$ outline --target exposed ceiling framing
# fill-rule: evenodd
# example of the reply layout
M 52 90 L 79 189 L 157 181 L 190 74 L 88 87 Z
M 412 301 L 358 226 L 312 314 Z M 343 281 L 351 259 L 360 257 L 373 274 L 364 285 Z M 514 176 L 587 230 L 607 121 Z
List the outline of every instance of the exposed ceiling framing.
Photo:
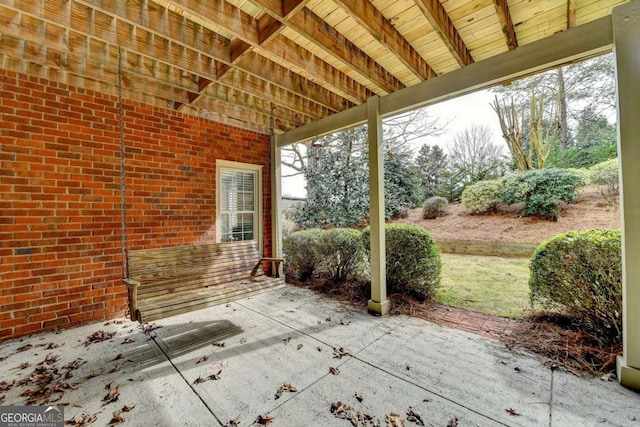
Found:
M 282 133 L 364 103 L 373 95 L 384 96 L 574 27 L 579 26 L 611 13 L 611 8 L 625 0 L 548 0 L 535 2 L 522 0 L 275 0 L 0 0 L 0 67 L 106 93 L 117 94 L 118 71 L 121 67 L 124 97 L 206 117 L 262 133 Z

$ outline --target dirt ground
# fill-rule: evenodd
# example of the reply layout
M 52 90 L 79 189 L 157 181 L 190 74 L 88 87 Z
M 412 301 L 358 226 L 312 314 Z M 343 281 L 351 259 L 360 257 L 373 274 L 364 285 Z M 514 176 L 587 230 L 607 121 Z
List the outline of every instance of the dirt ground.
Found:
M 582 230 L 598 228 L 620 228 L 620 214 L 618 200 L 607 200 L 601 193 L 599 187 L 584 187 L 576 204 L 562 204 L 558 222 L 548 221 L 541 218 L 522 218 L 518 215 L 521 205 L 501 206 L 498 213 L 482 215 L 473 215 L 465 211 L 461 204 L 453 204 L 448 207 L 447 215 L 436 219 L 422 219 L 422 208 L 412 209 L 407 218 L 391 221 L 421 225 L 428 229 L 434 238 L 469 240 L 524 242 L 539 243 L 559 233 L 571 230 Z

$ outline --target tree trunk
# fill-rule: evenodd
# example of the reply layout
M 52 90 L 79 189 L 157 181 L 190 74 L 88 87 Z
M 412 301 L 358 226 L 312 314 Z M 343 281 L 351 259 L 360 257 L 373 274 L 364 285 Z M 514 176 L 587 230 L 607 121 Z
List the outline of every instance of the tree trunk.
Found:
M 561 67 L 557 69 L 558 87 L 558 108 L 559 130 L 559 139 L 561 147 L 565 151 L 569 145 L 569 135 L 567 119 L 567 105 L 565 83 L 564 74 Z

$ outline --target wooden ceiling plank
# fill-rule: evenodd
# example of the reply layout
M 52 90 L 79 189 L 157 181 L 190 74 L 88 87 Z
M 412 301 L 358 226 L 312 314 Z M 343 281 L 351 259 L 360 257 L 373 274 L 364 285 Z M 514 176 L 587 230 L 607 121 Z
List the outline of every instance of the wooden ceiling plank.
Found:
M 494 4 L 497 15 L 509 50 L 512 50 L 518 47 L 518 42 L 516 34 L 515 29 L 511 16 L 507 2 L 507 0 L 494 0 Z
M 293 72 L 289 69 L 269 60 L 255 52 L 251 52 L 246 56 L 237 64 L 237 68 L 261 79 L 266 78 L 263 76 L 269 76 L 272 83 L 284 89 L 297 95 L 319 104 L 335 112 L 340 111 L 351 107 L 355 104 L 346 99 L 307 79 Z
M 472 64 L 474 61 L 467 47 L 441 3 L 437 0 L 416 0 L 416 4 L 430 23 L 440 38 L 447 46 L 461 67 Z
M 238 106 L 270 117 L 272 114 L 275 119 L 287 124 L 293 128 L 312 121 L 311 117 L 305 117 L 303 113 L 279 106 L 258 97 L 248 92 L 238 91 L 233 88 L 223 85 L 218 82 L 208 88 L 204 96 L 199 97 L 196 106 L 200 106 L 203 99 L 208 98 L 231 103 Z
M 327 24 L 309 9 L 304 8 L 301 12 L 291 17 L 285 24 L 312 42 L 328 54 L 347 64 L 364 79 L 371 82 L 377 89 L 377 94 L 386 94 L 403 88 L 404 84 L 370 57 L 343 35 Z
M 331 114 L 334 112 L 322 106 L 285 90 L 238 69 L 234 69 L 233 71 L 217 82 L 217 83 L 238 91 L 254 95 L 266 101 L 271 102 L 283 108 L 287 108 L 305 116 L 309 120 L 315 120 Z
M 416 77 L 422 81 L 436 76 L 436 74 L 426 62 L 415 50 L 411 45 L 396 29 L 382 13 L 375 8 L 369 1 L 353 0 L 334 0 L 338 5 L 350 14 L 352 18 L 380 43 L 396 56 L 398 60 L 404 64 Z
M 312 70 L 308 73 L 316 79 L 316 83 L 326 87 L 332 91 L 354 103 L 358 104 L 363 102 L 374 94 L 354 79 L 346 75 L 307 50 L 303 48 L 284 36 L 280 35 L 267 43 L 262 47 L 268 52 L 289 65 L 295 67 L 305 70 Z

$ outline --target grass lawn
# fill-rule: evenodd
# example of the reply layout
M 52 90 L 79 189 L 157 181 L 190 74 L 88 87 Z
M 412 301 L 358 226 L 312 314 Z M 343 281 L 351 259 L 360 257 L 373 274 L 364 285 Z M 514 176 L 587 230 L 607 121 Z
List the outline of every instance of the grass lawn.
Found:
M 489 256 L 463 255 L 442 253 L 442 272 L 441 285 L 436 291 L 436 301 L 442 304 L 469 310 L 513 318 L 522 318 L 525 312 L 530 309 L 528 280 L 529 276 L 529 258 L 506 258 Z

